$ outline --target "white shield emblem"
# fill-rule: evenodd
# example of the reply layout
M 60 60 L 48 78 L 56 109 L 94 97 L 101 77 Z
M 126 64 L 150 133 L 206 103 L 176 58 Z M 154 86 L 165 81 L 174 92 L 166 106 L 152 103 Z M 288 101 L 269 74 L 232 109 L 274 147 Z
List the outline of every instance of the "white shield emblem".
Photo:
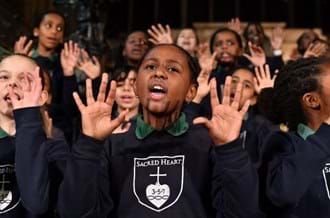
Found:
M 12 165 L 0 165 L 0 214 L 3 214 L 11 210 L 16 207 L 19 203 L 20 201 L 18 189 L 16 183 L 16 179 L 14 171 L 14 166 Z
M 330 163 L 326 163 L 326 164 L 323 170 L 323 176 L 324 180 L 327 193 L 329 199 L 330 201 L 330 194 L 329 190 L 330 182 Z
M 170 207 L 176 203 L 180 197 L 183 189 L 184 175 L 184 155 L 178 155 L 176 156 L 150 156 L 146 158 L 134 158 L 133 191 L 139 203 L 144 206 L 156 212 L 160 212 Z

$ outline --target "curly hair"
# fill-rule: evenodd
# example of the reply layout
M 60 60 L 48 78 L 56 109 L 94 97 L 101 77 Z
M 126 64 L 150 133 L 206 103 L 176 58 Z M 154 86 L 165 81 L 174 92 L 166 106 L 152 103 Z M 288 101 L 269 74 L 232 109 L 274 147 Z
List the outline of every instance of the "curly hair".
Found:
M 323 65 L 330 63 L 330 59 L 326 58 L 302 58 L 295 61 L 289 62 L 280 72 L 275 81 L 274 88 L 263 90 L 258 100 L 261 112 L 270 120 L 277 124 L 282 123 L 286 124 L 290 130 L 296 130 L 298 124 L 303 122 L 305 125 L 308 120 L 308 116 L 304 111 L 301 101 L 302 98 L 305 93 L 319 90 L 323 87 L 320 86 L 318 77 L 323 71 Z

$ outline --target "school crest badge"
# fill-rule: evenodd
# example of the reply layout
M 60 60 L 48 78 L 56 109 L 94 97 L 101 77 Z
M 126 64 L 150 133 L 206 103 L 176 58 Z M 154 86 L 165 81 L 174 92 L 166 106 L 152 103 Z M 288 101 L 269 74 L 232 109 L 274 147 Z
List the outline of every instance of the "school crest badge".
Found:
M 176 203 L 180 197 L 183 189 L 184 177 L 184 155 L 178 155 L 176 156 L 150 156 L 146 158 L 134 158 L 133 192 L 137 199 L 140 204 L 156 212 L 160 212 L 170 207 Z
M 323 176 L 325 184 L 325 186 L 329 200 L 330 200 L 330 194 L 329 190 L 330 186 L 330 163 L 326 163 L 326 164 L 323 170 Z
M 20 200 L 19 193 L 17 189 L 16 183 L 16 179 L 13 165 L 0 165 L 0 214 L 3 214 L 11 210 L 17 206 L 19 204 Z

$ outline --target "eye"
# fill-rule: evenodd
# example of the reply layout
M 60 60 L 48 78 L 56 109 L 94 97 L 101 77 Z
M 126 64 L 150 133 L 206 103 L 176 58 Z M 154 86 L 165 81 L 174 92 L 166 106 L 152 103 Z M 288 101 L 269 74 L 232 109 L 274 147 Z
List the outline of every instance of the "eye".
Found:
M 117 87 L 120 87 L 124 85 L 124 81 L 118 81 L 117 83 Z
M 133 86 L 135 81 L 137 80 L 135 79 L 131 79 L 129 82 L 131 86 Z
M 232 82 L 233 84 L 237 84 L 239 81 L 239 79 L 237 78 L 232 78 Z
M 149 64 L 147 65 L 146 65 L 145 69 L 150 70 L 148 71 L 153 71 L 157 69 L 157 66 L 154 64 Z
M 63 31 L 63 27 L 59 26 L 56 28 L 57 33 L 58 32 L 62 32 Z
M 178 68 L 176 67 L 171 66 L 167 68 L 168 72 L 179 72 Z
M 0 81 L 5 81 L 9 79 L 10 78 L 6 75 L 0 75 Z
M 52 25 L 50 23 L 46 23 L 45 26 L 47 29 L 51 28 Z
M 227 45 L 231 45 L 229 46 L 236 44 L 232 41 L 227 41 Z

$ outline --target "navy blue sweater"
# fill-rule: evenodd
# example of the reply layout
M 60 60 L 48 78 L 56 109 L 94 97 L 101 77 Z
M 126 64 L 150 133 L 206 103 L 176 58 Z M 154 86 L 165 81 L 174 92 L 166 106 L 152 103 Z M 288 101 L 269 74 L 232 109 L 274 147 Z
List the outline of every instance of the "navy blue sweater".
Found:
M 190 126 L 187 132 L 179 136 L 173 136 L 163 131 L 155 131 L 143 139 L 137 139 L 135 132 L 136 124 L 133 120 L 130 130 L 126 133 L 111 136 L 111 141 L 105 144 L 92 138 L 82 135 L 73 147 L 71 159 L 67 163 L 66 171 L 60 192 L 59 209 L 62 218 L 87 217 L 159 217 L 163 218 L 186 217 L 258 217 L 258 180 L 256 172 L 249 159 L 248 155 L 242 148 L 242 140 L 238 139 L 220 147 L 211 147 L 212 143 L 206 130 L 200 126 Z
M 323 124 L 315 133 L 304 140 L 296 133 L 275 132 L 266 143 L 262 166 L 260 167 L 261 199 L 262 207 L 269 217 L 284 218 L 308 218 L 313 217 L 322 218 L 326 218 L 330 217 L 330 194 L 329 196 L 330 174 L 329 168 L 330 160 L 330 125 Z
M 14 111 L 16 126 L 16 134 L 15 138 L 3 135 L 4 137 L 0 139 L 0 173 L 1 177 L 0 183 L 1 187 L 0 194 L 0 217 L 17 218 L 48 218 L 55 217 L 55 211 L 57 195 L 61 177 L 61 171 L 65 167 L 61 160 L 65 160 L 68 153 L 68 147 L 62 142 L 50 141 L 46 139 L 42 126 L 42 122 L 39 108 L 20 109 Z

